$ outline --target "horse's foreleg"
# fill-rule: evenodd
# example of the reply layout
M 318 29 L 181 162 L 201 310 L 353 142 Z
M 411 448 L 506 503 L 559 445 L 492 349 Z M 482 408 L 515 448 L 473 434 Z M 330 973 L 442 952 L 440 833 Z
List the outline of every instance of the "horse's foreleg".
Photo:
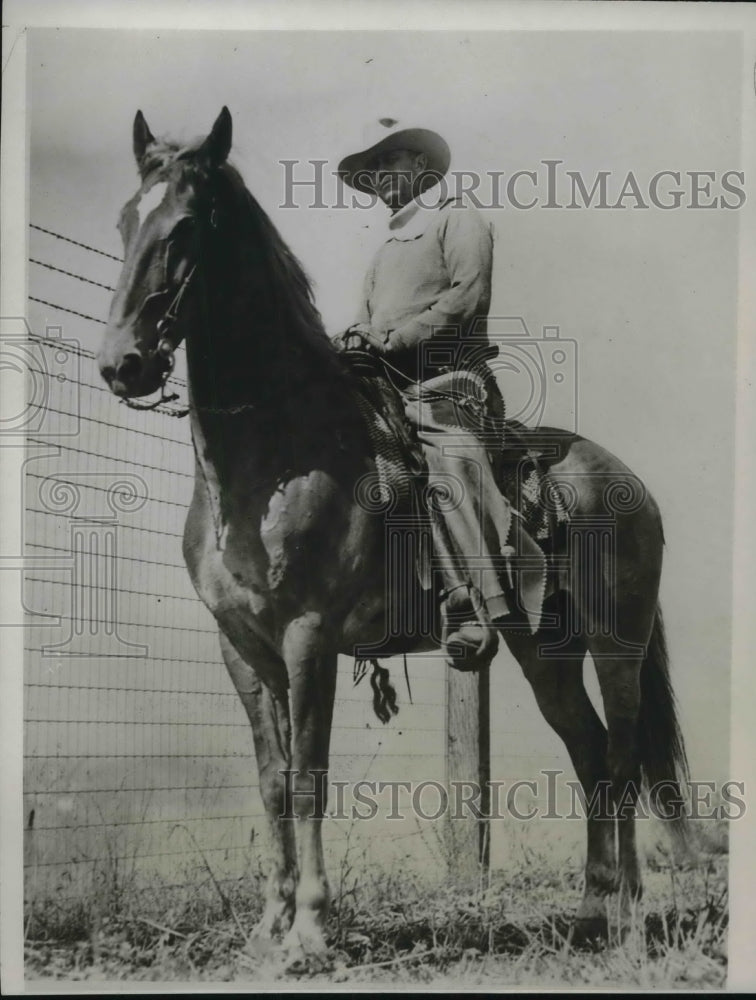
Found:
M 285 944 L 294 957 L 325 952 L 324 927 L 328 912 L 329 896 L 322 847 L 322 823 L 327 803 L 328 757 L 336 678 L 336 655 L 331 649 L 321 616 L 314 613 L 306 613 L 290 623 L 285 632 L 283 648 L 289 678 L 292 713 L 292 809 L 295 817 L 299 863 L 299 880 L 297 888 L 295 920 Z
M 239 655 L 222 632 L 220 638 L 221 648 L 226 665 L 252 725 L 262 800 L 266 811 L 272 844 L 272 862 L 268 878 L 264 912 L 255 930 L 255 936 L 264 939 L 273 938 L 289 930 L 294 917 L 297 870 L 294 834 L 291 822 L 286 819 L 285 783 L 283 773 L 290 768 L 290 725 L 287 693 L 275 694 L 262 682 L 253 668 Z M 257 655 L 269 660 L 275 655 L 261 643 Z M 282 663 L 276 667 L 284 680 L 284 668 Z M 272 664 L 267 676 L 275 675 L 276 666 Z

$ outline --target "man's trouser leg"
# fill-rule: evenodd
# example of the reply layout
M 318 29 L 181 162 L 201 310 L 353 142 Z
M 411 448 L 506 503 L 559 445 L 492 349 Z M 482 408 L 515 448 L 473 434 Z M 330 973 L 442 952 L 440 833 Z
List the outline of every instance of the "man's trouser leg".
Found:
M 449 637 L 451 645 L 458 637 L 467 651 L 466 662 L 455 662 L 454 666 L 478 667 L 491 660 L 498 646 L 498 636 L 491 622 L 508 614 L 510 610 L 499 578 L 503 563 L 502 557 L 510 530 L 511 509 L 497 488 L 484 444 L 464 423 L 470 420 L 463 408 L 443 393 L 414 386 L 405 396 L 405 410 L 421 441 L 428 464 L 430 491 L 449 538 L 443 539 L 443 532 L 436 532 L 437 553 L 449 599 L 447 613 L 468 608 L 467 598 L 473 602 L 466 616 L 478 626 L 474 631 L 457 628 Z

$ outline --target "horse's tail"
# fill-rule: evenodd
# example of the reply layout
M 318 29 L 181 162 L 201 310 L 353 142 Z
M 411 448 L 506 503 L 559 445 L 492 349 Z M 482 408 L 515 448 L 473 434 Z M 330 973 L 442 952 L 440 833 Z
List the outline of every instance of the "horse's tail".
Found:
M 661 610 L 657 605 L 654 623 L 640 675 L 641 694 L 638 731 L 641 763 L 653 810 L 669 822 L 670 831 L 681 846 L 687 846 L 689 833 L 684 797 L 684 791 L 689 778 L 689 770 L 683 737 L 677 716 L 675 699 L 669 675 L 668 652 Z

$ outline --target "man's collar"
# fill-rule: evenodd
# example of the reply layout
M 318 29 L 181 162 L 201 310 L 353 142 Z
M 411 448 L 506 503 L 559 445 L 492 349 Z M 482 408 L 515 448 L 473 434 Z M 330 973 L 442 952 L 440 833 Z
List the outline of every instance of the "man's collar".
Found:
M 433 213 L 447 200 L 440 197 L 442 193 L 440 189 L 436 192 L 427 191 L 408 203 L 391 216 L 388 224 L 390 232 L 390 238 L 401 240 L 410 240 L 419 237 L 435 217 Z
M 391 231 L 402 229 L 412 220 L 421 209 L 420 203 L 415 199 L 406 204 L 390 217 L 388 225 Z

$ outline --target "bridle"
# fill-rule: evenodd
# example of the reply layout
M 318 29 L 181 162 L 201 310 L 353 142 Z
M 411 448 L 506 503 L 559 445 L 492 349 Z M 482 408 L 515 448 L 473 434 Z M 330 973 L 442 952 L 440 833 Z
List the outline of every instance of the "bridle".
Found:
M 151 411 L 163 404 L 174 402 L 179 399 L 178 393 L 167 394 L 166 388 L 175 366 L 175 346 L 170 336 L 171 328 L 178 318 L 178 309 L 196 271 L 196 263 L 190 269 L 161 319 L 157 322 L 156 327 L 159 339 L 156 347 L 150 350 L 147 356 L 151 359 L 157 357 L 162 358 L 166 366 L 161 378 L 160 389 L 160 398 L 149 404 L 140 403 L 133 399 L 125 398 L 121 400 L 130 408 L 142 411 Z M 188 414 L 189 408 L 179 410 L 165 410 L 166 414 L 177 417 L 183 417 Z
M 167 394 L 167 384 L 174 370 L 176 345 L 171 337 L 171 330 L 178 319 L 180 306 L 196 272 L 197 266 L 195 262 L 191 266 L 166 310 L 155 326 L 159 338 L 156 347 L 147 352 L 149 360 L 160 356 L 166 366 L 161 378 L 160 389 L 161 397 L 148 405 L 127 397 L 120 400 L 130 408 L 141 411 L 151 411 L 162 405 L 174 402 L 180 398 L 178 393 Z M 179 409 L 167 409 L 160 411 L 167 415 L 180 418 L 187 416 L 190 411 L 187 407 Z M 217 211 L 214 203 L 210 213 L 210 227 L 217 229 Z M 148 301 L 156 295 L 163 295 L 164 291 L 147 295 L 140 308 L 139 313 L 143 311 Z M 170 237 L 167 241 L 166 258 L 169 251 Z

